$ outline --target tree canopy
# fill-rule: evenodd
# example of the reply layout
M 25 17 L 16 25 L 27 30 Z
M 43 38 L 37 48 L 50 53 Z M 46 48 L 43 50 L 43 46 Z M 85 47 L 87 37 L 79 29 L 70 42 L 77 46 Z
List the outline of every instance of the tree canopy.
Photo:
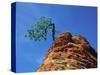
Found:
M 24 35 L 27 37 L 31 39 L 32 40 L 39 41 L 44 39 L 45 41 L 47 39 L 47 35 L 49 30 L 51 30 L 52 34 L 52 38 L 54 42 L 55 38 L 55 25 L 52 20 L 51 18 L 46 17 L 42 17 L 36 22 L 37 23 L 33 26 L 28 30 L 27 29 L 28 34 Z

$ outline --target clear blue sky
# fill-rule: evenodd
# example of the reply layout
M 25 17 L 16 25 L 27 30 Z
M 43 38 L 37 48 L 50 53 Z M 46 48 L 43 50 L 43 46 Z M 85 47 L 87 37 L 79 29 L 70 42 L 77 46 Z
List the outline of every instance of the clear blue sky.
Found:
M 34 72 L 38 68 L 42 61 L 44 56 L 48 50 L 52 43 L 52 39 L 49 35 L 48 40 L 44 41 L 36 42 L 28 39 L 23 36 L 28 32 L 26 31 L 32 27 L 30 26 L 34 26 L 34 25 L 38 20 L 39 18 L 43 16 L 52 18 L 52 19 L 56 26 L 56 28 L 60 33 L 63 32 L 71 32 L 73 34 L 80 34 L 87 38 L 93 48 L 97 49 L 97 8 L 95 7 L 87 7 L 77 6 L 59 5 L 44 4 L 26 3 L 18 3 L 20 2 L 16 3 L 16 47 L 17 51 L 16 52 L 16 68 L 17 72 Z

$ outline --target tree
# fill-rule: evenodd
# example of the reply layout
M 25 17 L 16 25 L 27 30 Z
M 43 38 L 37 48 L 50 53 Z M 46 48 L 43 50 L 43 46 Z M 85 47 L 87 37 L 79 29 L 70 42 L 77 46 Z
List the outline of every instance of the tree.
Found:
M 43 17 L 41 17 L 33 27 L 32 27 L 28 30 L 28 34 L 24 36 L 31 38 L 30 39 L 32 40 L 39 41 L 43 39 L 46 40 L 47 38 L 48 31 L 51 30 L 52 34 L 52 38 L 54 42 L 55 40 L 55 30 L 56 32 L 55 28 L 55 24 L 53 23 L 51 18 Z

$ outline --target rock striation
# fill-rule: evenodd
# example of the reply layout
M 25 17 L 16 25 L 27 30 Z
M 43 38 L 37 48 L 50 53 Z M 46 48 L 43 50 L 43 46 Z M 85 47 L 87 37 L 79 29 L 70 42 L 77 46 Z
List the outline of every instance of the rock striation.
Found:
M 80 35 L 76 35 L 72 36 L 72 34 L 68 32 L 64 32 L 58 36 L 55 40 L 52 45 L 49 49 L 42 63 L 38 69 L 36 70 L 39 71 L 56 71 L 60 70 L 75 69 L 81 69 L 96 68 L 97 66 L 97 54 L 94 49 L 90 46 L 89 42 L 84 37 Z

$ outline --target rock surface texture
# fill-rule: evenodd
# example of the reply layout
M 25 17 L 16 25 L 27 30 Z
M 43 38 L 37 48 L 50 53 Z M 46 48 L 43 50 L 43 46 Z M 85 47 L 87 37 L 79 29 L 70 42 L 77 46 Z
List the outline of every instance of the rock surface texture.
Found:
M 96 68 L 97 66 L 97 54 L 94 49 L 90 46 L 89 42 L 83 37 L 80 35 L 76 35 L 72 36 L 72 34 L 68 32 L 64 32 L 58 36 L 55 40 L 52 45 L 49 49 L 42 63 L 38 69 L 36 70 L 39 71 L 55 71 L 60 70 L 75 69 L 81 69 Z

